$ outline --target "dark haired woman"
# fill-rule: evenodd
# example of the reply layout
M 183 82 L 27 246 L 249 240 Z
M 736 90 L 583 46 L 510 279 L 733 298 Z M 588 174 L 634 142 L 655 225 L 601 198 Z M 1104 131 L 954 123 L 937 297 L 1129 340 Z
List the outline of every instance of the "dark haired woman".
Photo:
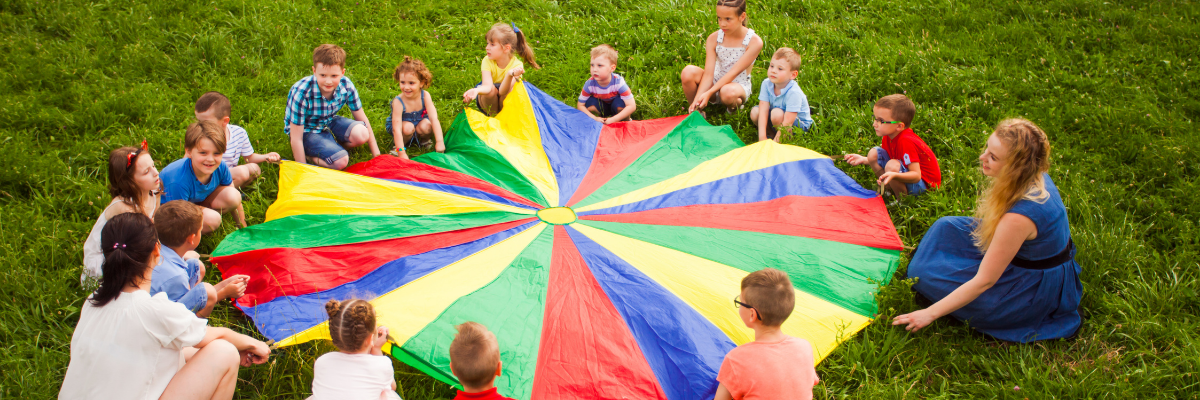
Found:
M 71 360 L 59 394 L 59 399 L 153 399 L 166 398 L 231 399 L 235 388 L 239 366 L 264 363 L 270 351 L 265 343 L 227 329 L 208 327 L 206 320 L 198 318 L 182 304 L 170 301 L 164 293 L 148 295 L 153 267 L 160 258 L 157 234 L 149 217 L 141 213 L 123 213 L 111 218 L 101 231 L 101 244 L 105 258 L 100 286 L 83 305 L 71 342 Z

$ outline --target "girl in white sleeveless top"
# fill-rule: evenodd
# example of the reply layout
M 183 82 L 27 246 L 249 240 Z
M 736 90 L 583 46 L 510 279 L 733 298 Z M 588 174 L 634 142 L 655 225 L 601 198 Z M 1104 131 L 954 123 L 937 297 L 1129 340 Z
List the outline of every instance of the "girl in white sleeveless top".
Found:
M 745 0 L 718 0 L 716 12 L 720 29 L 709 36 L 706 41 L 706 53 L 705 66 L 701 68 L 690 64 L 681 72 L 681 82 L 689 104 L 688 112 L 701 110 L 711 102 L 724 104 L 730 113 L 744 104 L 751 94 L 752 88 L 750 69 L 763 47 L 763 40 L 746 26 Z
M 152 218 L 156 209 L 160 202 L 159 193 L 162 186 L 158 171 L 155 166 L 145 140 L 140 147 L 123 147 L 115 149 L 110 153 L 108 169 L 108 190 L 113 199 L 98 218 L 85 242 L 83 260 L 84 269 L 81 278 L 81 284 L 88 289 L 94 288 L 102 275 L 101 267 L 105 260 L 100 243 L 100 233 L 109 220 L 120 213 L 137 212 Z

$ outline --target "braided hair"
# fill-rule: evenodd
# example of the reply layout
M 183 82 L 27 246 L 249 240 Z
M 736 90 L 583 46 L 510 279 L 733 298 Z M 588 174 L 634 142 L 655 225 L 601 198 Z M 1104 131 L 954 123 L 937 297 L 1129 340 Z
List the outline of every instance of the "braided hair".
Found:
M 325 306 L 329 319 L 328 324 L 330 336 L 334 345 L 342 352 L 354 352 L 361 351 L 365 345 L 366 340 L 376 332 L 376 316 L 374 308 L 369 302 L 358 299 L 340 301 L 331 299 Z

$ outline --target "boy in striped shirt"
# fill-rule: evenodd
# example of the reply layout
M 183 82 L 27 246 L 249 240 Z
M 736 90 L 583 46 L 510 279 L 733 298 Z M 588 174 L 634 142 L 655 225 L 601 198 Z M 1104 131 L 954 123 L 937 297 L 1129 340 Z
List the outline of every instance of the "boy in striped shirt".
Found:
M 598 122 L 605 124 L 627 120 L 636 109 L 636 104 L 629 87 L 621 76 L 614 73 L 618 58 L 618 52 L 606 43 L 592 48 L 590 66 L 591 78 L 585 82 L 577 103 L 577 108 Z
M 263 154 L 255 153 L 247 134 L 246 130 L 239 126 L 230 124 L 231 102 L 227 97 L 217 91 L 211 91 L 202 95 L 196 102 L 194 109 L 195 116 L 198 121 L 210 121 L 218 123 L 226 134 L 226 149 L 222 156 L 222 162 L 229 168 L 232 178 L 232 187 L 240 188 L 257 178 L 261 173 L 261 169 L 258 164 L 264 161 L 275 163 L 280 161 L 280 155 L 274 152 Z M 240 203 L 235 211 L 235 217 L 240 226 L 246 226 L 243 208 Z M 246 164 L 238 165 L 239 158 L 245 158 Z

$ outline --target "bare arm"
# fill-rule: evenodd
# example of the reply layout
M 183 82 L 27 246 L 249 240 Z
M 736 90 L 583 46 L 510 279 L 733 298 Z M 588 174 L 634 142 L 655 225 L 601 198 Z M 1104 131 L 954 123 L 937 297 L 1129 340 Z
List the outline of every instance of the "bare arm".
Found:
M 481 69 L 481 83 L 477 86 L 466 91 L 463 96 L 463 102 L 466 103 L 476 99 L 480 95 L 490 94 L 494 88 L 494 85 L 489 71 Z
M 431 123 L 435 139 L 435 151 L 440 152 L 445 152 L 444 136 L 438 116 L 436 107 L 431 95 L 427 90 L 424 95 L 428 112 L 428 117 Z
M 582 102 L 577 102 L 577 109 L 581 111 L 595 121 L 603 123 L 603 119 L 591 113 Z
M 770 103 L 767 101 L 760 100 L 758 107 L 758 116 L 757 120 L 758 124 L 758 140 L 761 141 L 767 140 L 767 128 L 770 123 L 770 109 L 771 111 Z
M 379 156 L 380 152 L 370 123 L 364 111 L 361 108 L 352 112 L 353 119 L 364 122 L 369 134 L 368 143 L 373 156 Z
M 403 119 L 396 116 L 396 109 L 402 107 L 400 100 L 393 98 L 391 105 L 391 117 L 392 131 L 396 148 L 399 152 L 400 147 L 405 147 L 405 143 L 403 137 L 403 133 L 402 129 L 403 123 Z
M 697 89 L 697 95 L 689 109 L 689 112 L 703 108 L 707 105 L 708 101 L 711 96 L 708 92 L 713 86 L 714 69 L 716 65 L 716 54 L 715 50 L 716 42 L 716 33 L 714 32 L 707 38 L 705 43 L 706 53 L 704 69 L 704 73 Z
M 202 348 L 213 341 L 219 339 L 225 340 L 235 346 L 239 352 L 243 354 L 243 365 L 254 364 L 261 364 L 266 361 L 270 353 L 270 348 L 264 343 L 245 335 L 238 333 L 226 328 L 218 327 L 207 327 L 205 337 L 194 347 Z
M 732 400 L 732 395 L 724 385 L 723 383 L 719 384 L 715 395 L 714 400 Z
M 909 171 L 907 172 L 886 172 L 879 176 L 877 183 L 881 185 L 887 185 L 890 181 L 894 179 L 907 184 L 915 183 L 921 181 L 921 171 L 919 163 L 912 163 L 908 165 Z
M 1001 218 L 989 248 L 985 254 L 976 276 L 956 289 L 944 298 L 925 309 L 895 317 L 892 325 L 906 325 L 906 330 L 916 331 L 926 326 L 934 320 L 951 313 L 974 301 L 979 296 L 994 285 L 1015 256 L 1020 247 L 1025 241 L 1036 237 L 1037 231 L 1036 225 L 1026 216 L 1009 212 Z
M 289 124 L 289 140 L 292 150 L 294 160 L 299 163 L 307 164 L 307 159 L 303 142 L 304 128 L 300 125 L 292 123 L 294 124 Z

